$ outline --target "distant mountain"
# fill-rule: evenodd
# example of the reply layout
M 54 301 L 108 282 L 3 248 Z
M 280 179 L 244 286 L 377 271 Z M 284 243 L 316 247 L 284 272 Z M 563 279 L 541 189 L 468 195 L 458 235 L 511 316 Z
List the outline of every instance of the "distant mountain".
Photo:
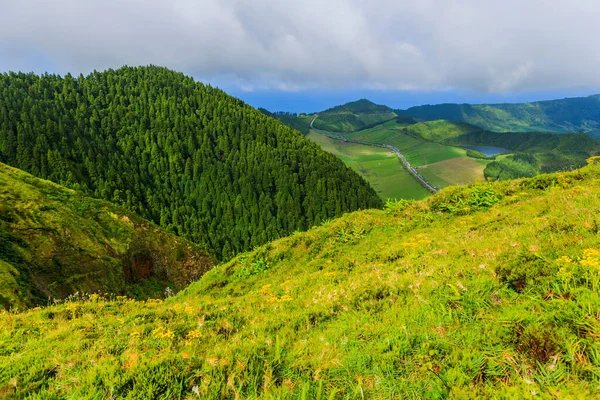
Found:
M 394 112 L 391 108 L 384 105 L 379 105 L 374 103 L 367 99 L 361 99 L 356 101 L 337 106 L 323 111 L 318 114 L 350 113 L 361 114 L 388 113 L 392 113 Z
M 44 178 L 124 206 L 130 210 L 204 247 L 218 258 L 224 259 L 295 231 L 303 230 L 349 211 L 382 206 L 374 190 L 359 176 L 331 154 L 327 153 L 295 131 L 221 91 L 165 68 L 149 67 L 125 67 L 78 77 L 16 73 L 0 74 L 0 161 Z
M 166 232 L 149 222 L 122 208 L 101 200 L 93 199 L 48 181 L 36 178 L 27 173 L 0 163 L 0 309 L 21 308 L 37 305 L 46 305 L 50 299 L 63 299 L 76 292 L 125 294 L 140 299 L 163 296 L 164 288 L 181 289 L 211 268 L 214 262 L 202 249 L 183 239 Z
M 424 121 L 445 119 L 452 121 L 469 123 L 491 131 L 532 131 L 561 133 L 583 131 L 593 136 L 600 137 L 600 94 L 587 97 L 516 104 L 482 104 L 478 105 L 460 104 L 425 105 L 410 108 L 406 110 L 395 110 L 400 115 L 406 115 Z
M 386 106 L 376 104 L 366 99 L 362 99 L 357 101 L 334 107 L 318 113 L 319 117 L 315 121 L 313 126 L 318 129 L 335 132 L 353 132 L 396 118 L 397 114 L 390 108 Z

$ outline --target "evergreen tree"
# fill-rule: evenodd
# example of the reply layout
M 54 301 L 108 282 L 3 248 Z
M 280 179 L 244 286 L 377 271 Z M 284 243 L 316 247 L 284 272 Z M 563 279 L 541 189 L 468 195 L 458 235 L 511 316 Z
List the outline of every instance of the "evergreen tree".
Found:
M 56 182 L 120 204 L 201 245 L 218 257 L 225 258 L 296 230 L 303 230 L 322 221 L 356 209 L 382 206 L 380 200 L 366 182 L 332 155 L 324 152 L 297 132 L 219 90 L 167 69 L 151 66 L 136 68 L 126 67 L 79 77 L 14 73 L 0 74 L 0 161 Z

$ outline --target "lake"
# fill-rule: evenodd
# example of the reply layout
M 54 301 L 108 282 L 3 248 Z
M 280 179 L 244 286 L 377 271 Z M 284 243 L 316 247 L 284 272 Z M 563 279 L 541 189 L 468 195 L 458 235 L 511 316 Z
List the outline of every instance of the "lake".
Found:
M 482 153 L 488 157 L 494 156 L 500 154 L 509 152 L 509 150 L 502 148 L 486 146 L 466 146 L 463 148 L 467 149 L 474 150 Z

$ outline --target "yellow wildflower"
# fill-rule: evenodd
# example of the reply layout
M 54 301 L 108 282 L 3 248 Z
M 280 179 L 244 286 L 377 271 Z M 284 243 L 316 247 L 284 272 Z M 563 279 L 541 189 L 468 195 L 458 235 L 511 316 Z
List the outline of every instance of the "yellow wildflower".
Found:
M 600 271 L 600 250 L 594 249 L 586 249 L 583 253 L 583 257 L 580 261 L 580 265 L 584 267 L 592 268 L 596 270 Z
M 561 264 L 565 264 L 569 265 L 573 263 L 573 261 L 570 257 L 566 256 L 562 256 L 557 259 L 556 258 L 556 263 Z
M 267 284 L 263 286 L 260 291 L 261 294 L 266 295 L 270 293 L 271 284 Z
M 188 332 L 187 337 L 188 340 L 194 340 L 198 339 L 202 337 L 202 333 L 197 329 L 191 330 L 193 331 Z
M 159 327 L 155 329 L 154 329 L 152 333 L 152 336 L 157 339 L 161 339 L 170 340 L 174 339 L 175 335 L 171 330 L 164 329 L 163 327 Z
M 277 302 L 288 302 L 293 300 L 292 297 L 286 294 L 281 297 L 277 299 Z

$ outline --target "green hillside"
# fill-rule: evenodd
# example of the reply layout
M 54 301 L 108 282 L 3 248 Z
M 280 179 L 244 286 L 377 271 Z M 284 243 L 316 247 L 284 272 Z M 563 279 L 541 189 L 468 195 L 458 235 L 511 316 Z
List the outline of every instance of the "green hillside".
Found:
M 0 313 L 0 394 L 6 397 L 67 398 L 204 398 L 379 399 L 402 398 L 597 398 L 600 394 L 600 322 L 600 250 L 598 236 L 600 221 L 600 165 L 573 172 L 446 189 L 424 201 L 391 203 L 384 211 L 372 210 L 350 214 L 315 229 L 267 244 L 217 267 L 177 296 L 164 301 L 135 302 L 122 297 L 112 301 L 93 297 L 21 313 Z
M 438 142 L 442 142 L 447 139 L 471 133 L 483 131 L 482 129 L 476 126 L 465 123 L 455 122 L 444 120 L 437 120 L 412 124 L 405 127 L 403 131 L 408 135 L 418 137 L 428 141 Z
M 357 101 L 338 106 L 332 108 L 318 113 L 319 117 L 315 121 L 313 126 L 317 129 L 334 132 L 353 132 L 362 129 L 396 118 L 397 116 L 391 108 L 373 103 L 366 99 L 362 99 Z
M 118 206 L 91 198 L 0 163 L 0 308 L 21 308 L 38 305 L 45 305 L 50 301 L 63 299 L 75 293 L 112 293 L 116 295 L 126 294 L 137 298 L 162 297 L 167 286 L 174 290 L 182 289 L 213 266 L 213 260 L 197 246 L 164 231 Z
M 264 109 L 260 109 L 260 111 L 266 114 L 275 118 L 284 124 L 292 128 L 297 130 L 306 136 L 309 132 L 310 128 L 310 124 L 314 116 L 303 114 L 299 115 L 295 113 L 279 112 L 271 113 Z
M 574 98 L 517 104 L 483 104 L 479 105 L 461 104 L 451 104 L 429 105 L 413 107 L 406 110 L 396 110 L 397 114 L 410 116 L 424 121 L 444 119 L 472 124 L 491 131 L 533 131 L 558 132 L 558 133 L 582 131 L 600 138 L 600 94 L 582 98 Z
M 303 230 L 349 211 L 381 206 L 381 201 L 364 180 L 331 155 L 324 152 L 297 132 L 219 90 L 167 69 L 151 66 L 94 72 L 87 76 L 66 76 L 13 73 L 0 74 L 0 161 L 93 196 L 114 202 L 204 247 L 221 260 L 297 230 Z

